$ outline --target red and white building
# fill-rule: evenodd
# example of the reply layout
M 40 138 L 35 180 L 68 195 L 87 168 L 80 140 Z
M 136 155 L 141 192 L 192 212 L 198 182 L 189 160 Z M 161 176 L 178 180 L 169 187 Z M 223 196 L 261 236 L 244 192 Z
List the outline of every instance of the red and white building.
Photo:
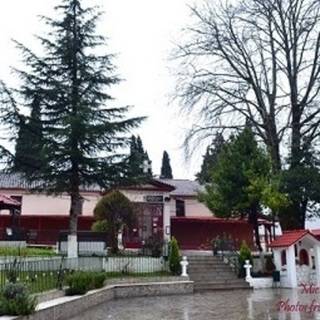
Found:
M 125 232 L 124 240 L 127 247 L 137 248 L 142 246 L 144 241 L 155 234 L 161 234 L 165 240 L 172 236 L 176 237 L 182 248 L 187 249 L 209 249 L 211 240 L 218 236 L 229 235 L 238 245 L 244 239 L 249 245 L 253 245 L 253 234 L 251 226 L 246 221 L 237 219 L 227 219 L 216 218 L 204 204 L 198 201 L 198 193 L 202 188 L 196 181 L 167 179 L 154 179 L 142 185 L 124 188 L 120 189 L 126 196 L 140 208 L 137 225 L 132 229 Z M 55 244 L 60 230 L 68 230 L 70 198 L 66 193 L 58 196 L 30 192 L 36 185 L 30 185 L 17 174 L 0 174 L 0 193 L 15 199 L 21 203 L 19 220 L 17 219 L 18 227 L 25 230 L 31 235 L 30 240 L 37 243 Z M 84 188 L 80 191 L 83 198 L 83 212 L 78 223 L 78 230 L 90 230 L 91 226 L 94 221 L 93 210 L 97 202 L 103 194 L 103 190 L 96 186 Z M 0 230 L 4 231 L 10 224 L 12 220 L 7 210 L 1 210 L 0 215 Z

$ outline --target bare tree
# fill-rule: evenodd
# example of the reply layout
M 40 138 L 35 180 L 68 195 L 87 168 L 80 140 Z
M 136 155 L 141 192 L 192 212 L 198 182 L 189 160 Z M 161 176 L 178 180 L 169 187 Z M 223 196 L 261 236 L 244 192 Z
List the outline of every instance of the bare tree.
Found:
M 198 115 L 197 122 L 190 131 L 185 142 L 191 143 L 208 135 L 220 131 L 230 131 L 244 126 L 246 120 L 250 121 L 256 133 L 267 146 L 272 162 L 273 171 L 278 174 L 283 168 L 284 157 L 280 151 L 289 145 L 287 152 L 290 156 L 289 168 L 299 167 L 303 161 L 304 151 L 317 141 L 319 136 L 320 112 L 318 95 L 320 88 L 320 61 L 319 57 L 320 41 L 320 2 L 316 0 L 253 0 L 239 1 L 230 5 L 207 0 L 200 8 L 195 6 L 191 8 L 196 21 L 195 25 L 187 29 L 187 41 L 178 48 L 177 58 L 181 61 L 182 66 L 177 87 L 177 94 L 182 100 L 184 108 L 193 115 Z M 308 199 L 304 196 L 293 203 L 294 214 L 300 217 L 298 223 L 301 227 L 304 222 Z

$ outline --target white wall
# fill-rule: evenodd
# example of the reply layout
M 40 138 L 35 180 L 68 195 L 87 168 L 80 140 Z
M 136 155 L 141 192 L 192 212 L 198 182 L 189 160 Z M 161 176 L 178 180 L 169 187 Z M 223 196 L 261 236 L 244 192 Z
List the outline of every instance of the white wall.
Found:
M 26 193 L 20 190 L 1 190 L 1 193 L 5 194 L 9 196 L 22 196 L 22 215 L 41 215 L 45 214 L 50 215 L 68 215 L 70 206 L 70 197 L 67 195 L 56 196 L 50 195 L 50 196 L 43 194 L 34 194 Z M 84 199 L 83 208 L 83 216 L 89 216 L 93 215 L 93 210 L 99 198 L 101 197 L 99 193 L 93 192 L 81 193 Z M 5 214 L 5 211 L 2 211 L 1 214 Z
M 212 212 L 202 203 L 200 202 L 195 198 L 187 198 L 179 197 L 179 199 L 181 199 L 185 201 L 185 211 L 186 217 L 193 217 L 191 216 L 200 217 L 212 217 L 214 216 Z M 176 216 L 176 199 L 171 197 L 170 204 L 170 212 L 171 216 Z

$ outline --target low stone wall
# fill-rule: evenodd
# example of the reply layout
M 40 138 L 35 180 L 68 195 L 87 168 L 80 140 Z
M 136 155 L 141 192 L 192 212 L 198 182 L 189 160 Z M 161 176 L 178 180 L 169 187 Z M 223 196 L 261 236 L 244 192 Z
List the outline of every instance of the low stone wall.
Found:
M 22 248 L 25 248 L 27 245 L 26 241 L 8 241 L 2 240 L 4 241 L 0 241 L 0 247 L 7 247 L 20 248 L 18 247 Z
M 273 278 L 267 277 L 263 277 L 259 278 L 252 278 L 248 281 L 250 285 L 253 289 L 257 289 L 272 288 L 273 286 Z
M 180 294 L 193 294 L 193 282 L 188 280 L 183 281 L 159 282 L 124 284 L 116 284 L 107 286 L 101 289 L 92 291 L 83 296 L 63 297 L 38 304 L 38 310 L 34 315 L 27 317 L 0 317 L 1 320 L 44 320 L 66 320 L 72 317 L 80 314 L 86 310 L 97 305 L 101 304 L 116 298 L 144 297 L 149 296 L 158 296 Z

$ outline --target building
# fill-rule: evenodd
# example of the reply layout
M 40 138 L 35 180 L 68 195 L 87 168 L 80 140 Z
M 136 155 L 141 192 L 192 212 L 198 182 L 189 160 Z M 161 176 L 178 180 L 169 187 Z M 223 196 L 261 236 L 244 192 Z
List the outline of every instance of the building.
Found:
M 154 179 L 142 185 L 125 187 L 120 189 L 139 209 L 137 224 L 130 230 L 125 230 L 124 240 L 126 247 L 135 248 L 141 247 L 146 240 L 154 236 L 159 236 L 165 240 L 169 240 L 171 236 L 175 236 L 183 249 L 210 249 L 212 239 L 226 235 L 231 237 L 238 246 L 243 239 L 252 246 L 252 228 L 246 221 L 237 219 L 223 219 L 215 217 L 206 206 L 198 201 L 198 193 L 204 189 L 197 182 L 188 180 L 160 179 Z M 17 227 L 27 231 L 29 242 L 54 244 L 57 240 L 60 230 L 68 230 L 70 198 L 66 193 L 58 196 L 31 192 L 37 185 L 28 183 L 18 174 L 0 174 L 0 193 L 10 197 L 20 202 L 20 214 Z M 78 230 L 90 230 L 91 226 L 94 221 L 93 210 L 97 202 L 104 193 L 98 186 L 80 188 L 83 199 L 83 212 L 78 223 Z M 0 230 L 3 234 L 11 222 L 9 211 L 3 210 L 0 213 Z

